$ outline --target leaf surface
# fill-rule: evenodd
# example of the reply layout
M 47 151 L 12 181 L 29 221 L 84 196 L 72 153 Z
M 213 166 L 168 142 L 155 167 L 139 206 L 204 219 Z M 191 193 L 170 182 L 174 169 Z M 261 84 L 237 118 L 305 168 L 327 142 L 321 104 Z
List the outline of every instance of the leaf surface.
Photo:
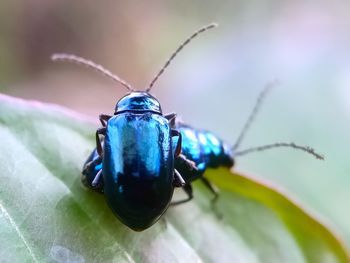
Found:
M 96 125 L 87 118 L 54 105 L 31 102 L 0 95 L 0 132 L 1 140 L 0 163 L 0 260 L 7 262 L 251 262 L 283 262 L 287 263 L 310 262 L 350 262 L 345 246 L 327 228 L 276 189 L 249 177 L 224 169 L 209 170 L 206 175 L 221 191 L 219 200 L 214 208 L 210 204 L 211 193 L 198 182 L 194 184 L 194 200 L 184 205 L 169 208 L 165 216 L 155 225 L 143 232 L 134 232 L 123 225 L 115 218 L 107 206 L 103 196 L 84 188 L 80 181 L 80 173 L 82 165 L 94 146 L 94 132 Z M 179 189 L 173 199 L 183 198 L 183 194 Z

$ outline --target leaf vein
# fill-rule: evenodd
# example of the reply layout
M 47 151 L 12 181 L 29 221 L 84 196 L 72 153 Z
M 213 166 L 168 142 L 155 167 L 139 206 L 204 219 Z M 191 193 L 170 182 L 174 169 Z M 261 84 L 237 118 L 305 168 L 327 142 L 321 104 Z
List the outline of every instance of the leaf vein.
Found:
M 21 232 L 20 231 L 17 225 L 13 219 L 2 204 L 0 201 L 0 210 L 5 217 L 9 222 L 14 229 L 17 234 L 25 246 L 29 253 L 29 254 L 32 258 L 34 262 L 39 263 L 39 262 L 36 257 L 34 253 L 30 247 L 28 243 L 25 239 Z

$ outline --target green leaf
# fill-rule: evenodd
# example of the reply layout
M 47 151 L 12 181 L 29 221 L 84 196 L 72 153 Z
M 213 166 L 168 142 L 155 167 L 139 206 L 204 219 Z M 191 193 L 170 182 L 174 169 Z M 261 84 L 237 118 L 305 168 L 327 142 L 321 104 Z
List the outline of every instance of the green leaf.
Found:
M 103 196 L 84 188 L 80 181 L 81 166 L 94 146 L 94 134 L 95 124 L 84 117 L 56 106 L 22 100 L 0 95 L 0 131 L 1 141 L 0 164 L 0 259 L 10 262 L 254 262 L 294 262 L 349 262 L 349 257 L 346 250 L 339 240 L 324 226 L 280 192 L 273 188 L 248 177 L 222 169 L 208 171 L 206 176 L 221 189 L 221 195 L 214 210 L 210 204 L 211 195 L 199 182 L 195 182 L 195 201 L 176 207 L 171 207 L 160 221 L 148 230 L 141 232 L 134 232 L 121 224 L 112 214 L 106 204 Z M 175 200 L 182 197 L 181 191 L 176 191 Z

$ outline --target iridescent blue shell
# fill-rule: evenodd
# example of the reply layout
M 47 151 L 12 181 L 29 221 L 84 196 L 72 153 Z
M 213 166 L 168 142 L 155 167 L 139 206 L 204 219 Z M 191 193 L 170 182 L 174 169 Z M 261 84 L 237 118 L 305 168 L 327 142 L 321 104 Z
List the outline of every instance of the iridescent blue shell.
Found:
M 176 129 L 182 134 L 182 154 L 186 156 L 186 158 L 196 163 L 198 171 L 193 170 L 191 171 L 181 166 L 180 162 L 175 162 L 175 167 L 180 173 L 186 182 L 192 181 L 201 177 L 207 168 L 216 168 L 221 166 L 226 167 L 231 167 L 234 165 L 233 154 L 230 147 L 215 135 L 209 131 L 197 129 L 183 123 L 176 123 Z
M 163 116 L 149 112 L 139 114 L 132 111 L 126 111 L 113 116 L 108 122 L 104 143 L 103 168 L 104 196 L 105 195 L 107 202 L 114 213 L 122 222 L 131 228 L 138 231 L 143 230 L 155 223 L 166 210 L 171 200 L 174 189 L 173 185 L 174 173 L 174 160 L 172 146 L 171 130 L 168 122 Z
M 166 210 L 170 203 L 174 189 L 173 183 L 174 177 L 174 155 L 171 128 L 167 119 L 163 117 L 159 102 L 150 94 L 143 92 L 133 92 L 120 99 L 116 106 L 114 115 L 108 120 L 103 145 L 103 159 L 100 158 L 95 149 L 89 157 L 83 168 L 83 180 L 84 184 L 104 194 L 108 204 L 118 219 L 133 230 L 140 231 L 149 227 L 157 221 Z M 101 166 L 103 177 L 99 185 L 93 187 L 92 183 Z M 86 165 L 92 161 L 92 165 Z

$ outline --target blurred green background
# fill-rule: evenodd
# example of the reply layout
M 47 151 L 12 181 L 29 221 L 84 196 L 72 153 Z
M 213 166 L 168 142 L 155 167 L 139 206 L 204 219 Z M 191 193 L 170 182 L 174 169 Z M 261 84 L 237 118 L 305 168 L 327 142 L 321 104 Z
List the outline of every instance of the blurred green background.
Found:
M 161 78 L 152 91 L 162 104 L 164 112 L 176 111 L 186 122 L 196 127 L 212 130 L 228 142 L 233 144 L 254 104 L 257 95 L 267 82 L 276 78 L 282 83 L 268 98 L 246 138 L 241 148 L 280 141 L 292 141 L 304 145 L 309 145 L 325 155 L 327 161 L 321 162 L 303 153 L 289 149 L 278 149 L 236 158 L 236 169 L 255 176 L 273 181 L 335 229 L 350 245 L 350 160 L 348 155 L 350 143 L 350 20 L 350 1 L 279 1 L 275 0 L 255 1 L 118 1 L 18 0 L 0 2 L 0 92 L 15 96 L 60 104 L 96 118 L 99 113 L 112 113 L 116 102 L 125 92 L 123 88 L 96 73 L 76 66 L 50 63 L 49 56 L 55 52 L 74 53 L 102 64 L 140 89 L 145 87 L 170 55 L 184 39 L 201 26 L 214 21 L 219 23 L 220 27 L 201 36 L 183 51 Z

